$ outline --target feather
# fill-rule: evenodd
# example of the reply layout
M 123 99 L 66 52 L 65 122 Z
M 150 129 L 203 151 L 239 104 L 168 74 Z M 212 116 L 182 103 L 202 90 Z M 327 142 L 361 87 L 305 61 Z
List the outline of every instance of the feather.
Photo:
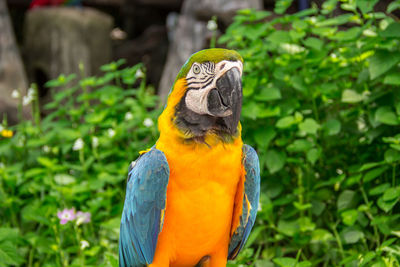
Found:
M 159 233 L 161 232 L 162 228 L 166 203 L 166 195 L 169 178 L 169 167 L 164 153 L 152 147 L 148 152 L 142 154 L 129 171 L 126 194 L 120 229 L 119 251 L 120 267 L 141 267 L 146 265 L 152 263 L 157 243 Z
M 243 200 L 242 205 L 242 213 L 239 220 L 239 226 L 235 230 L 230 241 L 228 255 L 228 259 L 235 259 L 236 257 L 243 247 L 247 240 L 255 221 L 258 207 L 260 191 L 260 173 L 259 160 L 256 152 L 251 146 L 245 145 L 243 147 L 243 162 L 246 174 L 245 176 Z

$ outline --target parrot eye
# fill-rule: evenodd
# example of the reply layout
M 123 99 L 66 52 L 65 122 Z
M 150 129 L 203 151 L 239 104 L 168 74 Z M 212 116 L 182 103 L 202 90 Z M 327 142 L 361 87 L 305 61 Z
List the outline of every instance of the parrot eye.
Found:
M 199 74 L 201 70 L 199 65 L 195 64 L 193 67 L 193 70 L 194 74 Z

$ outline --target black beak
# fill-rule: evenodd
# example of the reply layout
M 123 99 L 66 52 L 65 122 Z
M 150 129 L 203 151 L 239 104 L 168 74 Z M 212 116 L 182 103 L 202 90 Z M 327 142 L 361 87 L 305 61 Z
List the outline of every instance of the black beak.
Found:
M 208 110 L 211 115 L 218 117 L 223 125 L 221 125 L 229 131 L 229 133 L 234 134 L 236 130 L 240 117 L 241 110 L 242 104 L 242 90 L 241 75 L 239 69 L 234 67 L 228 71 L 216 81 L 216 88 L 211 90 L 208 95 Z

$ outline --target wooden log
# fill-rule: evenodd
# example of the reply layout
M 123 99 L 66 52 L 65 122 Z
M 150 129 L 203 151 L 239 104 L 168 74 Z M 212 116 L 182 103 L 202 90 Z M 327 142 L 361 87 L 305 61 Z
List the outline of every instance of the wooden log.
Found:
M 8 122 L 14 125 L 17 121 L 17 112 L 18 100 L 11 97 L 12 91 L 18 89 L 21 93 L 25 94 L 28 86 L 25 72 L 15 38 L 5 0 L 0 0 L 0 123 L 4 115 L 7 114 Z M 29 117 L 29 111 L 28 109 L 25 115 Z

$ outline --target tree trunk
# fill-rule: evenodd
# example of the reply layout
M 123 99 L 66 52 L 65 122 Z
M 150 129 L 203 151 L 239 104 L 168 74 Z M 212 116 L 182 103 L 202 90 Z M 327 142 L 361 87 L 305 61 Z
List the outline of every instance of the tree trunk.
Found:
M 16 89 L 25 94 L 27 90 L 27 79 L 15 38 L 5 0 L 0 0 L 0 121 L 3 117 L 7 113 L 8 123 L 13 124 L 17 122 L 17 110 L 18 100 L 11 97 L 12 91 Z

